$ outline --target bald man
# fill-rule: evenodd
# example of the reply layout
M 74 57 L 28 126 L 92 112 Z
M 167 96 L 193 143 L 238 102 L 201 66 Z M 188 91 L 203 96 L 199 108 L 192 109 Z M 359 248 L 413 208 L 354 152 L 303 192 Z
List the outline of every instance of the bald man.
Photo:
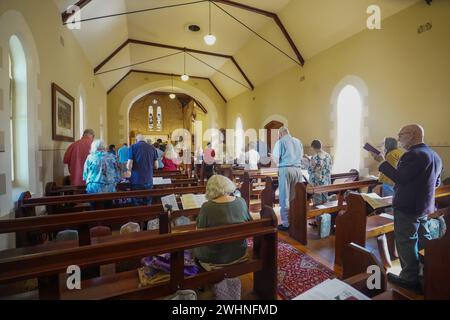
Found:
M 398 133 L 398 140 L 401 146 L 407 151 L 401 158 L 396 168 L 389 164 L 382 155 L 373 155 L 376 161 L 380 162 L 379 171 L 392 180 L 395 184 L 395 192 L 393 201 L 394 215 L 394 231 L 396 244 L 402 268 L 400 275 L 388 274 L 388 280 L 400 286 L 419 292 L 423 291 L 418 277 L 420 270 L 418 252 L 424 245 L 425 241 L 431 239 L 427 223 L 427 215 L 435 211 L 434 200 L 435 190 L 440 184 L 440 176 L 442 169 L 442 162 L 439 156 L 429 147 L 424 142 L 424 130 L 419 124 L 404 126 Z

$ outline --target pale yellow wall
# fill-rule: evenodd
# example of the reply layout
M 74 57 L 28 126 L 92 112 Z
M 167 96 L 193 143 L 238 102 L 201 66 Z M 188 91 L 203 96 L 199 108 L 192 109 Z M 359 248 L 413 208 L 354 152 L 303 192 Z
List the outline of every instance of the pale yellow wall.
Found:
M 118 145 L 122 142 L 127 140 L 127 116 L 130 105 L 133 99 L 154 91 L 171 91 L 171 78 L 167 76 L 137 73 L 131 73 L 128 77 L 117 86 L 108 96 L 108 126 L 109 130 L 108 134 L 110 143 Z M 174 87 L 176 92 L 181 92 L 190 95 L 200 102 L 208 110 L 208 114 L 203 118 L 198 118 L 203 121 L 203 130 L 213 127 L 222 128 L 226 125 L 226 104 L 207 80 L 192 79 L 186 84 L 174 76 Z
M 354 75 L 364 80 L 368 90 L 368 117 L 365 121 L 368 132 L 368 140 L 379 144 L 385 135 L 396 136 L 398 130 L 403 124 L 416 122 L 422 124 L 426 131 L 426 141 L 444 158 L 445 176 L 450 175 L 450 92 L 449 88 L 450 74 L 450 1 L 435 1 L 431 7 L 421 2 L 383 21 L 382 30 L 376 31 L 366 30 L 315 56 L 307 61 L 304 68 L 293 68 L 288 70 L 257 87 L 254 92 L 247 92 L 229 101 L 227 108 L 227 127 L 234 127 L 237 115 L 242 115 L 245 129 L 253 127 L 259 128 L 264 125 L 263 121 L 271 115 L 278 114 L 288 119 L 292 133 L 308 144 L 315 138 L 319 138 L 328 146 L 332 146 L 331 130 L 333 130 L 331 97 L 334 89 L 342 79 L 349 75 Z M 433 23 L 433 30 L 422 34 L 417 33 L 417 27 L 430 21 Z M 300 81 L 301 76 L 305 76 L 305 81 Z M 374 169 L 372 161 L 369 166 Z
M 0 0 L 0 19 L 13 10 L 24 18 L 30 32 L 37 57 L 37 61 L 33 61 L 34 68 L 39 68 L 39 72 L 31 76 L 36 80 L 38 93 L 35 100 L 27 102 L 36 108 L 37 120 L 32 122 L 35 127 L 32 135 L 37 137 L 37 144 L 34 150 L 30 150 L 36 160 L 37 192 L 41 191 L 44 184 L 49 181 L 58 180 L 64 175 L 64 167 L 62 163 L 63 154 L 69 143 L 52 141 L 51 110 L 51 83 L 54 82 L 76 98 L 76 139 L 80 137 L 78 108 L 79 92 L 84 91 L 85 95 L 84 99 L 86 112 L 86 126 L 94 129 L 100 137 L 101 128 L 100 117 L 104 118 L 103 135 L 107 139 L 106 114 L 106 91 L 93 75 L 93 69 L 71 31 L 62 25 L 61 15 L 53 1 L 49 0 L 32 1 L 28 0 Z M 7 72 L 7 60 L 8 54 L 7 39 L 1 39 L 0 46 L 0 70 L 1 78 L 0 99 L 2 99 L 0 111 L 2 130 L 6 132 L 6 140 L 9 141 L 9 123 L 2 120 L 9 119 L 8 91 L 8 84 L 5 80 L 5 72 Z M 0 174 L 5 173 L 10 177 L 10 163 L 9 158 L 10 146 L 8 142 L 6 153 L 0 153 L 1 163 Z M 2 214 L 6 214 L 12 206 L 12 191 L 9 185 L 7 195 L 0 197 Z M 60 37 L 64 38 L 64 47 L 61 43 Z M 9 24 L 9 28 L 14 28 L 13 24 Z

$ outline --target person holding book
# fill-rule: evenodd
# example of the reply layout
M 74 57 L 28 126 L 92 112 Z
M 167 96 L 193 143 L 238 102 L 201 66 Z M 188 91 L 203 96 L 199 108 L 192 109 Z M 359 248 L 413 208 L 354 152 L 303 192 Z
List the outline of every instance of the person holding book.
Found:
M 226 225 L 244 223 L 252 220 L 248 210 L 246 202 L 243 198 L 232 196 L 236 188 L 235 184 L 229 179 L 221 175 L 214 175 L 208 181 L 206 187 L 206 199 L 209 200 L 202 205 L 197 221 L 197 228 L 201 229 L 210 228 Z M 204 247 L 195 248 L 193 252 L 195 257 L 203 263 L 216 264 L 231 264 L 244 258 L 247 252 L 247 240 L 241 240 L 223 244 L 212 245 Z
M 435 151 L 424 143 L 424 129 L 419 125 L 415 124 L 403 127 L 398 134 L 398 140 L 401 146 L 408 151 L 400 159 L 396 168 L 389 163 L 382 154 L 371 153 L 375 160 L 380 163 L 379 170 L 395 183 L 393 203 L 394 215 L 394 232 L 396 245 L 401 264 L 402 270 L 399 276 L 388 272 L 388 280 L 400 286 L 420 292 L 422 291 L 419 275 L 420 271 L 419 256 L 419 251 L 431 237 L 428 225 L 428 214 L 435 212 L 435 188 L 440 185 L 440 175 L 442 171 L 442 161 Z
M 392 167 L 397 168 L 397 165 L 401 157 L 403 156 L 404 152 L 402 149 L 398 148 L 398 144 L 396 139 L 391 137 L 387 137 L 384 139 L 384 143 L 385 159 Z M 394 193 L 394 182 L 388 177 L 384 174 L 380 172 L 379 178 L 379 182 L 383 183 L 382 188 L 382 192 L 383 196 L 392 196 Z

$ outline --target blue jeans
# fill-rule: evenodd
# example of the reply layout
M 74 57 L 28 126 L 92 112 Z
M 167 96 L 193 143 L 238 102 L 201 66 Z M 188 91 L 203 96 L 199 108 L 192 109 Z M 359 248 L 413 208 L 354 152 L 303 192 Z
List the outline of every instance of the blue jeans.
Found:
M 289 227 L 289 211 L 290 203 L 295 197 L 295 187 L 296 183 L 303 182 L 303 178 L 302 173 L 300 168 L 289 167 L 285 168 L 279 168 L 279 194 L 280 212 L 282 225 L 285 227 Z
M 419 251 L 424 248 L 425 242 L 428 240 L 432 240 L 428 226 L 428 221 L 427 217 L 418 217 L 401 212 L 402 211 L 394 210 L 394 229 L 395 241 L 402 269 L 400 276 L 403 280 L 413 283 L 418 282 L 420 269 L 419 262 Z
M 152 197 L 150 196 L 151 197 L 137 198 L 133 198 L 132 201 L 134 206 L 151 205 L 152 201 Z M 133 184 L 131 185 L 131 189 L 132 191 L 141 190 L 149 190 L 153 189 L 153 184 L 145 184 L 143 185 Z

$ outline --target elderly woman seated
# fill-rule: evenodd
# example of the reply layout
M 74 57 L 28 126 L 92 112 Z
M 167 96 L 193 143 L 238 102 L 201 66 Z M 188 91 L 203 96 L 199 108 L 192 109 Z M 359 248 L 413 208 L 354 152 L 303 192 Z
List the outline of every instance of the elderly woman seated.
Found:
M 247 207 L 245 200 L 239 197 L 231 196 L 236 189 L 233 182 L 224 176 L 218 175 L 214 175 L 209 180 L 206 187 L 206 197 L 209 201 L 204 203 L 200 211 L 197 221 L 197 227 L 200 229 L 247 222 L 252 220 Z M 241 240 L 223 244 L 212 245 L 194 249 L 194 256 L 203 263 L 216 264 L 231 264 L 241 259 L 246 256 L 247 246 L 246 240 Z

